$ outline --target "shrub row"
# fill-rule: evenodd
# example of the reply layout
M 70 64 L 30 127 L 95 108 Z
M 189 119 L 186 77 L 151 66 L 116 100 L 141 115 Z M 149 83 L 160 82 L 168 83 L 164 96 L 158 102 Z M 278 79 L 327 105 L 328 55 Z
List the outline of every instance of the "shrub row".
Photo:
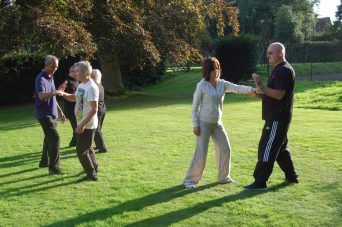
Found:
M 37 75 L 44 67 L 44 56 L 38 55 L 19 55 L 15 56 L 11 56 L 0 59 L 0 104 L 9 104 L 33 100 L 35 91 L 35 79 Z M 162 67 L 156 67 L 148 63 L 147 63 L 144 68 L 132 70 L 127 70 L 128 67 L 123 66 L 122 69 L 123 82 L 127 88 L 135 88 L 154 83 L 160 79 L 163 69 Z M 69 67 L 81 59 L 77 57 L 66 57 L 59 60 L 59 67 L 54 76 L 55 84 L 57 88 L 60 85 L 68 74 Z M 91 63 L 94 69 L 95 68 L 101 69 L 98 60 L 92 60 Z
M 35 91 L 35 81 L 36 77 L 40 71 L 44 68 L 44 56 L 36 55 L 19 55 L 17 56 L 13 56 L 7 57 L 0 59 L 0 104 L 7 104 L 33 100 L 34 95 Z M 68 75 L 69 67 L 80 59 L 76 57 L 68 57 L 66 58 L 61 58 L 59 62 L 59 67 L 54 76 L 55 84 L 57 88 L 64 80 L 67 75 Z
M 242 80 L 249 79 L 251 74 L 256 70 L 257 58 L 257 39 L 251 36 L 245 35 L 246 36 L 234 37 L 227 37 L 222 39 L 217 42 L 216 51 L 216 56 L 220 62 L 222 70 L 221 78 L 236 83 Z

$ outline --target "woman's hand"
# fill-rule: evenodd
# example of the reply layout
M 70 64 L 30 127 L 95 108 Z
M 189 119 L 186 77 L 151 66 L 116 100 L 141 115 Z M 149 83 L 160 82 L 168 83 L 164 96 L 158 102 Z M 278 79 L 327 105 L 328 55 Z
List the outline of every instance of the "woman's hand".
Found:
M 245 94 L 246 96 L 255 97 L 256 97 L 256 93 L 257 89 L 255 88 L 251 88 L 253 89 L 249 92 Z
M 193 129 L 193 133 L 197 136 L 201 135 L 200 134 L 200 128 L 198 127 L 194 127 Z

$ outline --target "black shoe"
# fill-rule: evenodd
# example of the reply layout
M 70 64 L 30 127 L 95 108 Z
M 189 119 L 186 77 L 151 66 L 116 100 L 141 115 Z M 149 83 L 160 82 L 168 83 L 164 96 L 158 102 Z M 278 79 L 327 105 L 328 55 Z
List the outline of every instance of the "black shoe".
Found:
M 63 171 L 61 169 L 57 168 L 58 169 L 49 169 L 49 175 L 65 175 Z
M 245 190 L 268 190 L 266 183 L 262 183 L 254 182 L 253 183 L 249 185 L 244 187 Z
M 79 179 L 78 182 L 91 181 L 97 181 L 98 180 L 97 176 L 86 176 L 86 177 Z
M 40 161 L 39 166 L 39 168 L 45 168 L 49 166 L 48 164 L 42 163 Z
M 98 153 L 106 153 L 107 151 L 107 149 L 101 149 L 96 152 Z
M 285 181 L 288 183 L 293 183 L 298 184 L 299 182 L 297 178 L 285 178 Z

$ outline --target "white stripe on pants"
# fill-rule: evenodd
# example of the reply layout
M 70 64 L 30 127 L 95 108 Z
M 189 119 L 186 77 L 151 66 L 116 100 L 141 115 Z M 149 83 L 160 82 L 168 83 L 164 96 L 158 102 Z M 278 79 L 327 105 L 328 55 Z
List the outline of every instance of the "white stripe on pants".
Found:
M 218 181 L 223 181 L 230 177 L 230 165 L 231 151 L 228 137 L 223 126 L 216 123 L 209 123 L 200 121 L 200 134 L 201 135 L 197 136 L 196 147 L 195 153 L 192 160 L 183 183 L 186 184 L 197 184 L 201 180 L 205 167 L 208 149 L 209 139 L 211 137 L 215 147 L 217 164 L 218 170 Z

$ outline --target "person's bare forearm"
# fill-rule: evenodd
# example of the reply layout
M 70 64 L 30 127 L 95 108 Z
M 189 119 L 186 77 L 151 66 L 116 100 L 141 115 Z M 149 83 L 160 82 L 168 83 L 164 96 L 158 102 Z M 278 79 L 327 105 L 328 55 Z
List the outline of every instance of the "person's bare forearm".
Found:
M 67 101 L 72 102 L 76 102 L 76 98 L 75 94 L 71 94 L 64 92 L 61 93 L 61 94 L 63 98 L 65 98 Z
M 57 101 L 57 106 L 59 113 L 63 114 L 63 112 L 58 103 Z
M 44 93 L 40 92 L 42 93 L 38 93 L 38 96 L 40 100 L 45 100 L 53 97 L 54 96 L 58 95 L 57 94 L 56 92 L 48 92 Z
M 259 86 L 260 90 L 265 94 L 263 95 L 266 95 L 270 97 L 275 99 L 280 100 L 284 97 L 285 93 L 285 91 L 281 90 L 274 89 L 263 86 Z

